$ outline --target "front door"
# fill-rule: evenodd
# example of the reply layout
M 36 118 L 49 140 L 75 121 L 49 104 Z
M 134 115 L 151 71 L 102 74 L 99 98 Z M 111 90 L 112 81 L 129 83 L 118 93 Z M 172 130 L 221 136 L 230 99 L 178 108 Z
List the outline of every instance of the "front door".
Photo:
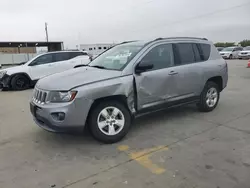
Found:
M 172 44 L 165 43 L 167 44 L 161 44 L 155 45 L 146 51 L 144 56 L 139 60 L 139 64 L 153 64 L 153 68 L 139 74 L 134 74 L 136 84 L 137 94 L 137 106 L 138 110 L 139 110 L 161 104 L 166 102 L 166 98 L 167 99 L 176 95 L 177 95 L 175 81 L 177 76 L 173 68 L 174 64 L 174 58 Z
M 35 59 L 29 64 L 29 74 L 32 80 L 37 80 L 41 78 L 49 75 L 54 73 L 55 68 L 53 62 L 53 56 L 51 52 L 50 54 L 46 54 L 39 56 Z

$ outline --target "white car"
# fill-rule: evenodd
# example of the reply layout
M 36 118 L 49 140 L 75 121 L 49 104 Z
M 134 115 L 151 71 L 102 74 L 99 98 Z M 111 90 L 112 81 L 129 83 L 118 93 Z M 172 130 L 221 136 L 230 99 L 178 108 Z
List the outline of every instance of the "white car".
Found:
M 228 59 L 238 58 L 238 56 L 239 52 L 243 50 L 243 49 L 242 47 L 234 46 L 232 47 L 227 47 L 220 51 L 220 54 L 223 58 Z
M 83 51 L 59 51 L 57 52 L 51 52 L 39 55 L 27 62 L 22 65 L 0 70 L 0 88 L 11 88 L 15 90 L 23 90 L 35 85 L 35 83 L 41 78 L 53 74 L 71 69 L 78 65 L 83 64 L 89 64 L 90 60 L 88 53 Z
M 241 51 L 238 55 L 239 59 L 250 59 L 250 46 L 248 46 L 244 48 L 243 51 Z

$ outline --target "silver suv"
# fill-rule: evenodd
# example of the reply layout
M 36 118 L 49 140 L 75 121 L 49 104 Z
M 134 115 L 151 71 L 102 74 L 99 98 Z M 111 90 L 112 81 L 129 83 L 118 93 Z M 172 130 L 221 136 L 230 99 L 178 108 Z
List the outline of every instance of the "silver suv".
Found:
M 89 128 L 93 136 L 100 141 L 107 143 L 112 143 L 120 140 L 128 133 L 132 118 L 144 113 L 166 108 L 192 103 L 196 103 L 199 109 L 206 112 L 211 111 L 217 106 L 220 96 L 220 92 L 226 87 L 228 79 L 228 70 L 227 63 L 222 58 L 213 44 L 206 39 L 182 37 L 175 38 L 161 38 L 151 41 L 135 41 L 122 43 L 108 50 L 93 60 L 90 64 L 60 73 L 54 74 L 39 80 L 35 87 L 33 97 L 30 103 L 30 109 L 36 123 L 41 127 L 49 131 L 60 132 L 75 128 L 83 129 L 86 124 Z

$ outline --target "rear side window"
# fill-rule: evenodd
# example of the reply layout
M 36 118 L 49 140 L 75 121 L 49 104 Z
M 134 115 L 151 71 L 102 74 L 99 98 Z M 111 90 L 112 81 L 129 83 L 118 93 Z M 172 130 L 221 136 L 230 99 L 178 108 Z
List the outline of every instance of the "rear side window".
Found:
M 177 61 L 176 64 L 187 64 L 196 62 L 195 60 L 195 56 L 193 48 L 193 44 L 191 43 L 178 43 L 173 45 L 175 45 L 175 50 L 177 50 L 178 55 L 178 59 L 175 61 Z
M 205 44 L 199 43 L 201 44 L 198 44 L 199 49 L 201 57 L 201 58 L 203 61 L 207 61 L 209 59 L 211 50 L 211 46 L 209 44 Z
M 196 62 L 201 62 L 202 60 L 201 55 L 198 48 L 198 44 L 192 43 L 194 44 L 192 44 L 195 57 Z
M 56 62 L 61 61 L 65 61 L 71 58 L 70 57 L 70 56 L 68 52 L 63 52 L 59 53 L 55 53 L 53 54 L 54 58 L 55 63 Z
M 77 56 L 88 55 L 86 52 L 70 52 L 70 57 L 71 59 L 77 57 Z

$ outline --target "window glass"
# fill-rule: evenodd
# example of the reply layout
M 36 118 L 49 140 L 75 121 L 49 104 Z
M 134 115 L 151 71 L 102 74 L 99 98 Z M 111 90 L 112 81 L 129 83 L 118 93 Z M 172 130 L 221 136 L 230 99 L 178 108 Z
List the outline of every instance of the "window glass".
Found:
M 152 63 L 154 66 L 152 70 L 155 70 L 169 67 L 173 66 L 174 62 L 172 44 L 165 44 L 157 46 L 152 49 L 145 55 L 141 61 L 143 63 Z
M 198 44 L 198 45 L 200 49 L 200 54 L 203 61 L 207 61 L 209 59 L 211 50 L 211 46 L 208 44 L 200 44 L 202 43 Z M 223 49 L 222 51 L 224 51 Z
M 88 55 L 86 52 L 70 52 L 70 59 L 77 57 L 77 56 Z
M 192 43 L 177 43 L 179 44 L 175 44 L 179 54 L 179 59 L 181 64 L 185 64 L 194 63 L 195 61 L 195 57 L 192 45 Z
M 55 53 L 53 54 L 54 58 L 55 63 L 56 62 L 61 61 L 65 61 L 69 59 L 70 59 L 70 56 L 69 52 L 63 52 L 59 53 Z
M 192 44 L 195 57 L 196 62 L 198 62 L 202 61 L 200 53 L 198 49 L 198 45 L 197 47 L 198 44 Z
M 49 63 L 53 62 L 52 54 L 45 54 L 41 56 L 40 56 L 34 60 L 30 63 L 31 66 L 38 65 L 46 64 Z
M 93 66 L 97 66 L 105 68 L 103 69 L 122 70 L 130 61 L 140 50 L 143 46 L 144 45 L 137 45 L 129 44 L 130 43 L 126 44 L 120 45 L 114 47 L 107 51 L 103 53 L 93 60 L 89 65 L 90 67 Z

